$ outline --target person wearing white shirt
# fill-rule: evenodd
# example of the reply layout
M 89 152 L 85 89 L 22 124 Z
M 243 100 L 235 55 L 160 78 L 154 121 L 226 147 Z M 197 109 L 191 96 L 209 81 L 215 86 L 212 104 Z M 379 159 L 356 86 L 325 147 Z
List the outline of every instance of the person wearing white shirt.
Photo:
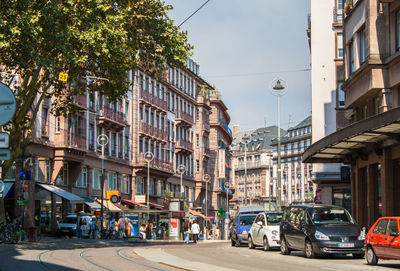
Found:
M 191 227 L 191 230 L 193 238 L 194 243 L 197 243 L 199 232 L 200 234 L 200 228 L 198 224 L 197 225 L 197 221 L 194 221 Z

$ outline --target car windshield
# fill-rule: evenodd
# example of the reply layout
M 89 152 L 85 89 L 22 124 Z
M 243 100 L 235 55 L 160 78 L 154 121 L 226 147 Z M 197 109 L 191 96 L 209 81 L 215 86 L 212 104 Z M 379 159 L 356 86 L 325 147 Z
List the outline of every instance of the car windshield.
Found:
M 282 214 L 280 213 L 272 213 L 270 214 L 266 214 L 267 218 L 267 224 L 270 225 L 280 225 L 282 217 Z
M 240 219 L 240 225 L 243 226 L 252 225 L 254 221 L 256 216 L 241 216 Z
M 355 223 L 348 211 L 342 208 L 314 208 L 312 211 L 311 215 L 313 223 L 318 224 L 345 224 L 349 223 L 353 224 Z
M 71 224 L 75 224 L 77 220 L 77 218 L 75 217 L 67 217 L 63 219 L 61 223 Z

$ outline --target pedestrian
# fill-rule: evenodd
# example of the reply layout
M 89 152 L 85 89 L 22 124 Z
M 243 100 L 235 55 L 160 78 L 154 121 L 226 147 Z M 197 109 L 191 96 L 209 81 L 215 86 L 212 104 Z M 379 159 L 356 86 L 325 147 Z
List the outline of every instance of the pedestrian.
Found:
M 149 240 L 152 238 L 152 226 L 151 222 L 148 222 L 146 226 L 146 239 Z
M 98 231 L 97 220 L 95 216 L 93 216 L 90 224 L 90 234 L 91 232 L 90 237 L 92 239 L 96 239 L 98 234 Z
M 191 231 L 193 238 L 194 243 L 197 243 L 198 237 L 198 236 L 200 233 L 200 229 L 199 225 L 198 225 L 196 220 L 195 219 L 191 227 Z
M 152 235 L 153 233 L 152 238 L 154 240 L 156 240 L 157 234 L 157 227 L 155 222 L 153 222 L 152 225 Z
M 77 238 L 81 238 L 82 236 L 82 230 L 81 228 L 82 224 L 81 217 L 78 217 L 77 221 L 76 225 L 77 223 L 76 230 L 76 234 Z
M 184 227 L 185 243 L 188 244 L 189 244 L 189 225 L 188 221 L 185 221 L 183 227 Z
M 144 240 L 145 238 L 146 240 L 146 225 L 144 224 L 143 223 L 139 229 L 140 238 Z
M 120 217 L 117 224 L 118 228 L 118 239 L 120 239 L 124 238 L 125 232 L 125 225 L 126 227 L 125 219 L 124 217 Z

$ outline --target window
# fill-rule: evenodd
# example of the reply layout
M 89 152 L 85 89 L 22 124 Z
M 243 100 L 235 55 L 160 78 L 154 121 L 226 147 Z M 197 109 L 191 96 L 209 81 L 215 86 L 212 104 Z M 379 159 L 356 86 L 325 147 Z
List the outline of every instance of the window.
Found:
M 60 133 L 61 129 L 61 120 L 60 118 L 62 117 L 58 116 L 57 116 L 55 120 L 55 131 L 56 133 Z
M 397 220 L 391 219 L 389 223 L 388 234 L 388 235 L 393 236 L 397 236 L 399 235 L 399 231 L 397 223 Z
M 41 122 L 42 126 L 42 136 L 48 136 L 48 110 L 49 112 L 48 108 L 44 107 L 42 107 L 42 124 Z
M 360 62 L 361 64 L 365 62 L 366 60 L 367 53 L 366 38 L 366 31 L 364 27 L 359 33 L 360 37 Z
M 373 231 L 373 234 L 382 234 L 382 235 L 386 234 L 386 230 L 389 220 L 387 219 L 383 219 L 378 222 L 378 223 L 375 227 Z
M 107 181 L 107 185 L 108 183 L 107 188 L 109 190 L 117 190 L 117 174 L 114 172 L 108 172 Z
M 345 102 L 345 94 L 343 90 L 342 89 L 343 82 L 338 82 L 337 93 L 337 108 L 344 108 Z
M 136 195 L 144 195 L 144 181 L 142 177 L 136 177 Z
M 77 181 L 76 182 L 75 186 L 78 187 L 82 188 L 86 188 L 87 186 L 87 167 L 82 167 L 82 169 Z
M 353 41 L 351 41 L 348 46 L 349 54 L 349 69 L 351 75 L 355 70 L 354 54 L 354 50 Z
M 199 147 L 200 143 L 199 145 L 199 134 L 196 134 L 196 147 Z
M 130 192 L 130 187 L 129 176 L 123 175 L 121 175 L 120 178 L 120 189 L 121 193 L 129 194 Z
M 199 160 L 196 160 L 196 172 L 199 172 L 200 170 L 200 164 Z
M 58 185 L 68 185 L 68 164 L 66 161 L 63 165 L 62 169 L 60 171 L 59 175 L 57 176 L 56 183 Z
M 341 58 L 339 59 L 343 58 L 343 34 L 341 33 L 337 33 L 337 37 L 336 35 L 337 41 L 336 40 L 337 44 L 337 49 L 336 58 Z
M 100 173 L 99 169 L 95 168 L 92 171 L 92 188 L 95 190 L 99 190 L 100 188 Z

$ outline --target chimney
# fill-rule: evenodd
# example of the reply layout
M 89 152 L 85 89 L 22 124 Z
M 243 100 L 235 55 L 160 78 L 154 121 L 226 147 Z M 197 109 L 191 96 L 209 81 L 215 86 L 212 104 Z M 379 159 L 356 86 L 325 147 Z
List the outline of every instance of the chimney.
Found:
M 233 125 L 233 133 L 235 134 L 240 132 L 240 125 Z

